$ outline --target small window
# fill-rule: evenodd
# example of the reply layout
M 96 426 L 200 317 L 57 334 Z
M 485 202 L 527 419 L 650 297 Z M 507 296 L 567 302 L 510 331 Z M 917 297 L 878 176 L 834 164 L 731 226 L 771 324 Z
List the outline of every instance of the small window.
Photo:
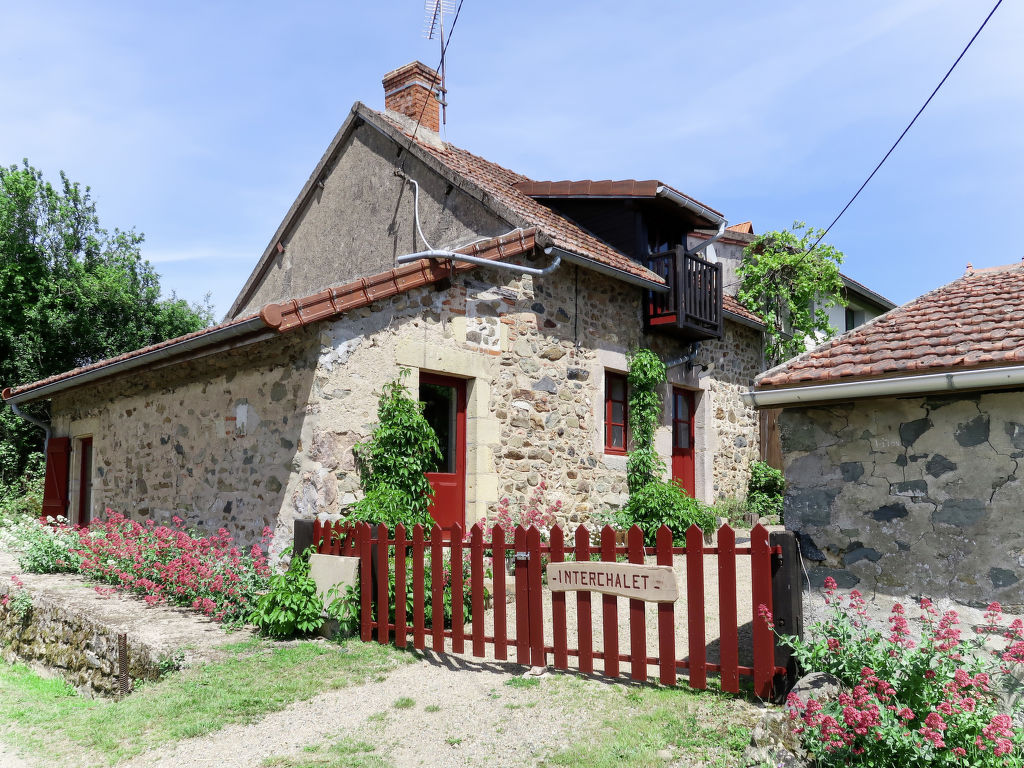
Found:
M 845 330 L 848 331 L 853 330 L 857 325 L 857 320 L 855 311 L 850 308 L 846 308 L 845 313 Z
M 621 373 L 606 372 L 605 403 L 605 452 L 615 454 L 625 454 L 627 437 L 628 388 L 626 375 Z

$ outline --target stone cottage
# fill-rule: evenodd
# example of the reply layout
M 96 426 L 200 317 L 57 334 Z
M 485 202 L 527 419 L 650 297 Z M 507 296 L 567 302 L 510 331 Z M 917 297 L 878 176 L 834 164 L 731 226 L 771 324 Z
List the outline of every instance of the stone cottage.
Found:
M 762 375 L 745 399 L 758 407 L 783 408 L 780 425 L 787 483 L 785 524 L 798 533 L 812 583 L 819 585 L 830 575 L 842 586 L 872 589 L 892 594 L 943 596 L 977 606 L 996 600 L 1019 611 L 1024 609 L 1024 468 L 1024 265 L 978 269 L 969 268 L 964 276 Z
M 287 538 L 293 519 L 343 511 L 360 493 L 350 447 L 371 433 L 382 386 L 408 368 L 407 383 L 423 402 L 446 455 L 430 478 L 437 492 L 432 513 L 441 523 L 473 522 L 489 514 L 504 495 L 521 501 L 544 481 L 548 502 L 559 500 L 568 521 L 624 503 L 627 436 L 625 357 L 632 347 L 652 347 L 670 367 L 658 445 L 673 475 L 704 501 L 743 494 L 758 444 L 757 412 L 740 399 L 762 366 L 762 323 L 723 289 L 720 265 L 700 257 L 728 224 L 720 213 L 657 181 L 542 182 L 529 179 L 440 140 L 436 72 L 416 62 L 386 75 L 384 113 L 356 103 L 274 234 L 223 324 L 3 392 L 6 402 L 50 401 L 46 510 L 82 522 L 107 507 L 138 517 L 165 519 L 175 515 L 204 530 L 225 526 L 246 542 L 267 524 Z M 711 227 L 715 234 L 694 238 L 694 231 Z

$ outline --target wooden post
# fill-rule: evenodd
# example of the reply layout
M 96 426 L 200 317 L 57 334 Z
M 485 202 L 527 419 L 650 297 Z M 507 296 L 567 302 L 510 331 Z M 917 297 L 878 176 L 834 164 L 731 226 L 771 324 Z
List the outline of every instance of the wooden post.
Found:
M 406 569 L 406 531 L 404 525 L 400 523 L 395 527 L 395 588 L 394 592 L 395 610 L 395 642 L 398 648 L 405 648 L 407 644 L 407 619 L 406 612 L 407 608 Z
M 485 638 L 484 627 L 485 619 L 484 596 L 484 575 L 483 558 L 484 552 L 483 529 L 479 522 L 472 526 L 470 535 L 471 541 L 471 577 L 470 582 L 472 614 L 471 618 L 473 655 L 482 658 L 485 654 Z
M 631 679 L 635 681 L 646 681 L 647 677 L 646 622 L 646 609 L 644 601 L 631 599 L 629 605 L 630 644 L 631 666 Z M 644 561 L 644 544 L 643 533 L 637 525 L 633 525 L 627 533 L 628 549 L 628 559 L 630 563 L 642 565 Z
M 592 608 L 590 592 L 581 590 L 576 592 L 577 608 L 577 632 L 579 651 L 579 667 L 581 672 L 585 674 L 593 674 Z M 576 562 L 590 562 L 590 532 L 585 526 L 581 525 L 576 528 L 575 537 L 576 548 L 575 557 Z
M 718 532 L 718 571 L 719 593 L 720 645 L 720 678 L 722 690 L 726 692 L 739 693 L 738 646 L 738 626 L 735 531 L 727 525 L 722 525 Z
M 688 624 L 689 687 L 701 690 L 706 689 L 706 637 L 704 600 L 703 531 L 695 525 L 691 525 L 686 532 L 686 573 Z
M 762 606 L 768 610 L 772 610 L 771 565 L 768 532 L 760 523 L 751 530 L 751 580 L 752 590 L 754 694 L 762 699 L 770 699 L 774 673 L 774 640 L 771 630 L 760 614 Z
M 305 551 L 308 547 L 319 544 L 314 538 L 314 520 L 300 519 L 295 519 L 293 529 L 293 553 L 298 556 Z
M 506 550 L 506 533 L 500 525 L 492 527 L 491 538 L 493 574 L 493 592 L 492 599 L 494 615 L 494 652 L 496 660 L 507 660 L 507 648 L 508 640 L 507 623 Z
M 783 549 L 781 555 L 772 554 L 772 595 L 774 626 L 779 634 L 803 636 L 804 623 L 802 597 L 802 584 L 799 557 L 794 531 L 778 531 L 769 533 L 769 544 L 774 549 L 777 545 Z M 778 675 L 775 684 L 776 694 L 781 695 L 795 684 L 797 673 L 796 663 L 790 646 L 777 641 L 775 647 L 775 665 L 786 669 L 785 675 Z
M 657 604 L 658 619 L 660 683 L 664 685 L 676 685 L 675 608 L 675 604 L 671 602 Z M 672 547 L 673 543 L 671 530 L 665 525 L 661 525 L 656 535 L 657 555 L 657 565 L 673 567 Z
M 609 677 L 617 677 L 619 673 L 619 658 L 617 597 L 605 594 L 602 598 L 602 621 L 603 637 L 604 673 Z M 601 560 L 605 562 L 616 562 L 616 551 L 615 531 L 607 524 L 602 531 L 601 542 Z
M 552 613 L 554 656 L 553 663 L 555 668 L 562 669 L 568 669 L 567 623 L 566 596 L 565 592 L 554 592 L 552 596 Z M 550 563 L 556 563 L 564 562 L 564 532 L 560 526 L 555 526 L 550 532 Z

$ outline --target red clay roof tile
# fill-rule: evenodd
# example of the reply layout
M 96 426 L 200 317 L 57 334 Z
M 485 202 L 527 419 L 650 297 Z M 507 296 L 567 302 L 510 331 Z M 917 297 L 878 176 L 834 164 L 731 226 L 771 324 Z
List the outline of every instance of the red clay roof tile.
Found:
M 800 356 L 762 374 L 754 384 L 758 390 L 806 384 L 819 384 L 907 374 L 935 373 L 957 368 L 979 368 L 1024 362 L 1024 264 L 967 271 L 964 276 Z

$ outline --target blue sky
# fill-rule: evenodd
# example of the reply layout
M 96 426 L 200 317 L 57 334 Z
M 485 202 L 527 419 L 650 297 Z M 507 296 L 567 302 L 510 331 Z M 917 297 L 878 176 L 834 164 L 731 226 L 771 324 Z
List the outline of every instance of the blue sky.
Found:
M 448 140 L 536 179 L 591 178 L 658 178 L 724 212 L 730 222 L 753 220 L 757 232 L 787 226 L 797 219 L 825 227 L 889 147 L 989 11 L 994 0 L 930 0 L 838 2 L 505 2 L 466 0 L 448 54 Z M 11 165 L 26 157 L 54 180 L 61 169 L 92 188 L 105 227 L 135 228 L 146 235 L 145 255 L 158 266 L 164 288 L 194 301 L 210 290 L 218 317 L 226 310 L 354 100 L 382 107 L 381 77 L 387 71 L 417 58 L 436 66 L 437 42 L 422 39 L 422 0 L 363 2 L 15 2 L 0 0 L 4 45 L 0 47 L 0 163 Z M 846 256 L 844 272 L 900 303 L 959 276 L 969 260 L 977 266 L 1012 263 L 1024 255 L 1012 228 L 1024 200 L 1024 62 L 1020 49 L 1024 5 L 1006 1 L 906 139 L 828 237 Z

